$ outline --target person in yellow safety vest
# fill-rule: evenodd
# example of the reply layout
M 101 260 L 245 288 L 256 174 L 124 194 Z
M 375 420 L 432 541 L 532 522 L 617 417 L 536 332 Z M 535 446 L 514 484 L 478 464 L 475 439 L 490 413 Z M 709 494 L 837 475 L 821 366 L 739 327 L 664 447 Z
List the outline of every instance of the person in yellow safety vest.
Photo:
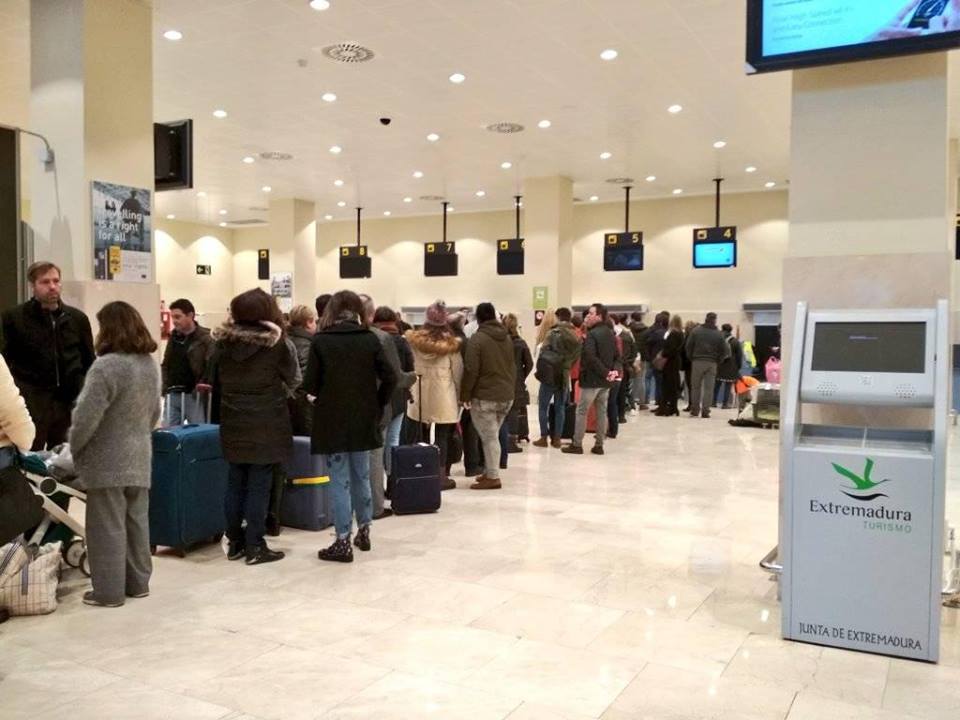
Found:
M 743 358 L 740 370 L 741 376 L 752 376 L 754 369 L 758 366 L 753 344 L 751 341 L 744 340 L 741 345 Z

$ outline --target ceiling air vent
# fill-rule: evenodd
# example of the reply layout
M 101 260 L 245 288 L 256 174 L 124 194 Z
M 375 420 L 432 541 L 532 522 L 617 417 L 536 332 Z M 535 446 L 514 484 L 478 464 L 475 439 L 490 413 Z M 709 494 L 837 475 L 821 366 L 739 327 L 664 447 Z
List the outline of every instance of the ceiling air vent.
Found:
M 440 202 L 446 199 L 442 196 L 434 195 L 424 195 L 419 198 L 421 201 L 432 202 Z
M 289 153 L 279 152 L 274 151 L 272 152 L 260 152 L 260 158 L 264 160 L 283 161 L 287 161 L 293 159 L 293 155 Z
M 518 123 L 506 122 L 499 122 L 488 125 L 485 129 L 491 132 L 502 134 L 513 134 L 521 132 L 525 130 L 524 126 Z
M 626 177 L 620 177 L 616 178 L 610 178 L 605 181 L 610 184 L 621 185 L 625 185 L 634 183 L 634 179 Z
M 352 64 L 368 62 L 375 57 L 375 53 L 370 49 L 355 43 L 341 43 L 329 46 L 322 48 L 322 54 L 329 59 L 338 62 Z
M 249 209 L 247 210 L 254 212 L 269 212 L 269 207 L 256 206 L 252 206 L 247 208 Z
M 237 226 L 247 227 L 248 226 L 254 226 L 267 225 L 268 223 L 261 219 L 242 219 L 240 220 L 232 220 L 228 222 L 228 227 Z

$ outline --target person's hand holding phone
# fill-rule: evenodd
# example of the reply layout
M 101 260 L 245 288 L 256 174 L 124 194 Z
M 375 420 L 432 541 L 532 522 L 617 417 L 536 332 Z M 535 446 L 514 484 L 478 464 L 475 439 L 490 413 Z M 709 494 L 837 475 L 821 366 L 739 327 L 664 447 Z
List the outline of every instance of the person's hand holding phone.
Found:
M 878 41 L 916 37 L 923 35 L 923 30 L 919 28 L 909 28 L 904 26 L 908 16 L 917 9 L 920 4 L 921 0 L 910 0 L 888 23 L 866 38 L 866 41 Z

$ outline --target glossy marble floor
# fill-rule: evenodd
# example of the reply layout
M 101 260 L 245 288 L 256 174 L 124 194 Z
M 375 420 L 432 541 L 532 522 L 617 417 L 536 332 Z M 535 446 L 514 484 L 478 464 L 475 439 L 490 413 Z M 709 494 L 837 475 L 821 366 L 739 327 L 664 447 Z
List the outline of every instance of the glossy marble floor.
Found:
M 633 417 L 604 457 L 573 457 L 534 448 L 512 457 L 503 492 L 481 493 L 460 489 L 446 493 L 438 515 L 384 519 L 373 526 L 374 550 L 348 566 L 320 565 L 314 554 L 331 534 L 285 531 L 275 544 L 289 555 L 282 563 L 252 568 L 226 562 L 219 547 L 202 548 L 185 558 L 157 557 L 151 597 L 114 610 L 88 608 L 79 602 L 85 584 L 73 573 L 66 576 L 62 606 L 54 615 L 0 624 L 0 719 L 65 720 L 186 720 L 460 718 L 527 720 L 740 718 L 745 719 L 955 719 L 960 711 L 960 637 L 955 611 L 944 611 L 943 662 L 935 666 L 783 642 L 778 637 L 779 613 L 775 584 L 757 568 L 757 560 L 775 543 L 777 435 L 774 431 L 733 429 L 721 412 L 712 419 Z

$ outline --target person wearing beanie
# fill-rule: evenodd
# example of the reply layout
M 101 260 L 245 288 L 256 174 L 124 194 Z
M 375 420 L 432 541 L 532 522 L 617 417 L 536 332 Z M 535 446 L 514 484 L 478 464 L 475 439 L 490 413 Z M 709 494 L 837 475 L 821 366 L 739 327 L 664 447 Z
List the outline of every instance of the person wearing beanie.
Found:
M 499 461 L 501 455 L 500 430 L 513 404 L 516 393 L 516 366 L 513 343 L 507 330 L 497 318 L 496 310 L 490 302 L 484 302 L 477 305 L 476 316 L 479 326 L 477 332 L 468 340 L 460 396 L 464 406 L 470 409 L 473 422 L 483 446 L 485 462 L 485 471 L 470 488 L 479 490 L 500 489 Z
M 411 389 L 413 401 L 407 408 L 407 417 L 414 422 L 422 422 L 425 430 L 424 437 L 429 437 L 429 426 L 434 424 L 435 444 L 439 447 L 441 464 L 446 474 L 441 488 L 445 490 L 456 488 L 456 483 L 450 476 L 450 441 L 457 431 L 460 409 L 458 400 L 463 372 L 463 362 L 460 350 L 461 342 L 450 327 L 448 314 L 444 301 L 438 300 L 427 309 L 425 321 L 422 328 L 409 331 L 404 335 L 413 353 L 414 370 L 421 378 Z

